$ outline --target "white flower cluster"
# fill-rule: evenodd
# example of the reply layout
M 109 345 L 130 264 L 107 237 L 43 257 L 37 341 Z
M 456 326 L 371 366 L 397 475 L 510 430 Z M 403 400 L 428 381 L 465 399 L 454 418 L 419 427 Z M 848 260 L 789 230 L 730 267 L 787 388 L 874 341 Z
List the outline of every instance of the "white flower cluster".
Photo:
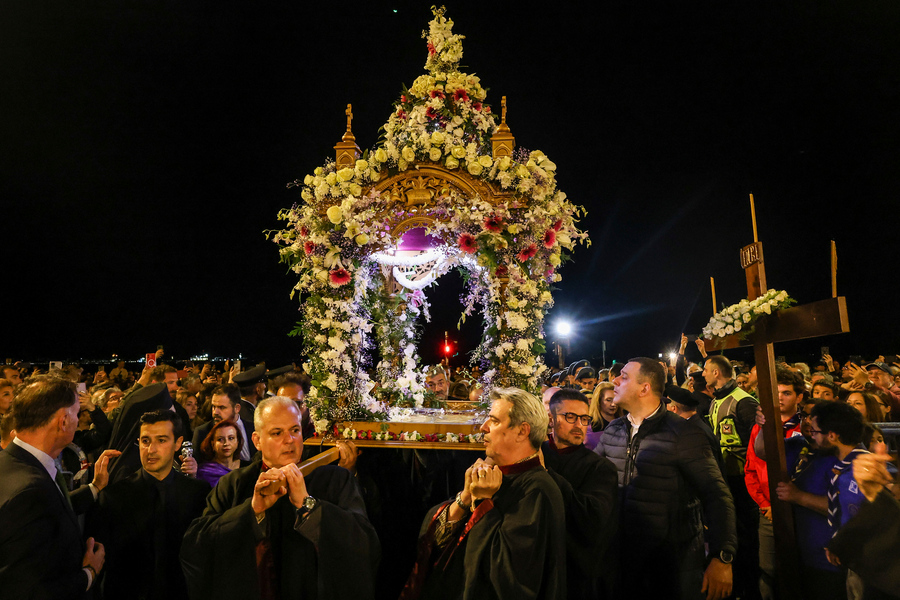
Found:
M 758 317 L 764 314 L 768 315 L 775 311 L 792 305 L 795 301 L 784 291 L 770 290 L 761 296 L 751 301 L 745 299 L 716 313 L 702 331 L 702 337 L 709 339 L 716 337 L 724 337 L 738 333 L 746 335 Z

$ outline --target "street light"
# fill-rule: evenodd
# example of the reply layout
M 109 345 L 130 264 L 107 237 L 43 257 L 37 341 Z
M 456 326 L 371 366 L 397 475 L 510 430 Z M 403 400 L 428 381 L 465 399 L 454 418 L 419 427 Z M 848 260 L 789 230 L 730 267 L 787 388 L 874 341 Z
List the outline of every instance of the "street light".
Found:
M 565 320 L 561 320 L 556 323 L 556 331 L 559 337 L 556 343 L 560 369 L 564 369 L 566 366 L 565 362 L 564 349 L 561 341 L 567 341 L 568 336 L 571 334 L 573 329 L 571 323 Z

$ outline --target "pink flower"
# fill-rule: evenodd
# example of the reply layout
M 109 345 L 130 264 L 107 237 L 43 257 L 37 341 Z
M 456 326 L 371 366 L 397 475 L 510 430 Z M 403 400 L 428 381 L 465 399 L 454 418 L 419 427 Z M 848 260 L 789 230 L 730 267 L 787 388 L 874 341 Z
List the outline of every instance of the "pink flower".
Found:
M 492 216 L 485 219 L 483 226 L 486 230 L 499 233 L 501 230 L 503 225 L 503 221 L 500 217 Z
M 335 269 L 332 269 L 329 273 L 330 284 L 334 287 L 339 287 L 348 283 L 351 279 L 351 275 L 345 268 L 339 268 Z
M 537 251 L 537 248 L 535 244 L 532 244 L 527 247 L 521 250 L 517 255 L 518 260 L 522 262 L 526 262 L 536 255 Z
M 562 219 L 558 219 L 552 226 L 553 230 L 557 232 L 561 229 L 562 225 Z
M 475 235 L 464 233 L 459 236 L 458 240 L 458 244 L 461 249 L 465 252 L 470 254 L 474 254 L 477 250 L 477 245 Z
M 464 89 L 460 88 L 454 92 L 453 97 L 455 101 L 461 101 L 459 100 L 468 101 L 469 99 L 467 93 Z
M 496 277 L 504 277 L 508 275 L 508 267 L 504 265 L 498 265 L 496 268 L 494 273 Z
M 553 228 L 546 231 L 543 240 L 544 246 L 549 249 L 555 245 L 556 239 L 556 232 Z
M 311 255 L 314 251 L 316 246 L 310 241 L 306 241 L 304 244 L 304 250 L 306 254 L 307 255 Z
M 416 308 L 420 308 L 423 304 L 425 299 L 424 294 L 421 290 L 415 290 L 410 294 L 408 296 L 408 302 L 412 307 Z

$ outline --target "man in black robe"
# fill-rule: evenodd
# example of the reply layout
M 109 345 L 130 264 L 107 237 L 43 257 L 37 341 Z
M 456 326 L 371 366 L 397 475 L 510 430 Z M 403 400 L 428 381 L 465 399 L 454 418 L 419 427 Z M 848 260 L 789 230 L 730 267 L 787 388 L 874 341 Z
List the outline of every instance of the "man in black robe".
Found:
M 585 434 L 590 425 L 589 401 L 583 393 L 572 389 L 562 389 L 553 394 L 549 401 L 552 438 L 542 445 L 543 462 L 560 489 L 565 506 L 566 521 L 567 587 L 568 599 L 584 599 L 611 598 L 613 593 L 611 586 L 615 579 L 614 572 L 615 562 L 607 551 L 616 527 L 617 472 L 615 466 L 607 459 L 599 456 L 584 446 Z
M 187 600 L 187 591 L 178 556 L 183 536 L 192 520 L 202 513 L 210 487 L 207 483 L 184 475 L 174 469 L 174 458 L 183 440 L 182 424 L 176 414 L 164 409 L 144 414 L 141 419 L 139 441 L 141 468 L 128 477 L 104 489 L 88 518 L 87 531 L 106 546 L 109 552 L 102 584 L 104 598 L 115 598 Z
M 130 476 L 141 467 L 138 448 L 135 443 L 138 438 L 140 430 L 140 419 L 146 413 L 161 409 L 171 410 L 181 418 L 182 423 L 188 423 L 190 420 L 185 409 L 179 404 L 173 401 L 165 382 L 159 382 L 140 387 L 126 395 L 121 405 L 121 412 L 114 423 L 109 448 L 117 450 L 123 454 L 110 466 L 110 483 L 114 483 Z
M 432 509 L 423 524 L 417 561 L 400 598 L 406 600 L 515 598 L 520 599 L 557 599 L 566 597 L 565 564 L 565 510 L 561 493 L 553 479 L 541 466 L 539 449 L 547 434 L 548 415 L 540 399 L 517 388 L 495 388 L 491 393 L 492 406 L 489 417 L 481 429 L 485 434 L 487 461 L 479 460 L 466 471 L 464 488 L 455 498 Z
M 364 503 L 355 480 L 347 470 L 336 466 L 324 466 L 304 478 L 297 465 L 301 457 L 302 440 L 300 412 L 292 399 L 277 396 L 261 401 L 256 410 L 253 442 L 260 452 L 250 465 L 225 475 L 209 496 L 204 514 L 192 523 L 183 540 L 181 558 L 191 597 L 197 599 L 313 599 L 332 600 L 340 598 L 366 599 L 374 597 L 374 578 L 380 552 L 377 536 L 366 515 Z

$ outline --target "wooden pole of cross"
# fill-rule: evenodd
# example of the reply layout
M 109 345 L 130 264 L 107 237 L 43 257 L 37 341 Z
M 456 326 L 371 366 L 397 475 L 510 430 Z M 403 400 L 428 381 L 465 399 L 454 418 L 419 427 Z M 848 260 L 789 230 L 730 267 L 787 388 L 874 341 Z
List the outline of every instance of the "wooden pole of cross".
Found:
M 771 315 L 762 316 L 755 323 L 754 331 L 745 342 L 737 335 L 705 340 L 707 352 L 753 345 L 757 374 L 759 399 L 766 421 L 762 429 L 765 444 L 777 563 L 777 587 L 781 598 L 799 597 L 798 558 L 791 505 L 779 500 L 776 491 L 778 483 L 788 481 L 783 433 L 777 400 L 774 343 L 850 332 L 845 297 L 833 298 L 777 311 Z M 755 242 L 740 250 L 741 265 L 745 271 L 749 301 L 757 298 L 767 291 L 765 268 L 762 243 L 756 240 L 756 217 L 751 194 L 751 206 Z

